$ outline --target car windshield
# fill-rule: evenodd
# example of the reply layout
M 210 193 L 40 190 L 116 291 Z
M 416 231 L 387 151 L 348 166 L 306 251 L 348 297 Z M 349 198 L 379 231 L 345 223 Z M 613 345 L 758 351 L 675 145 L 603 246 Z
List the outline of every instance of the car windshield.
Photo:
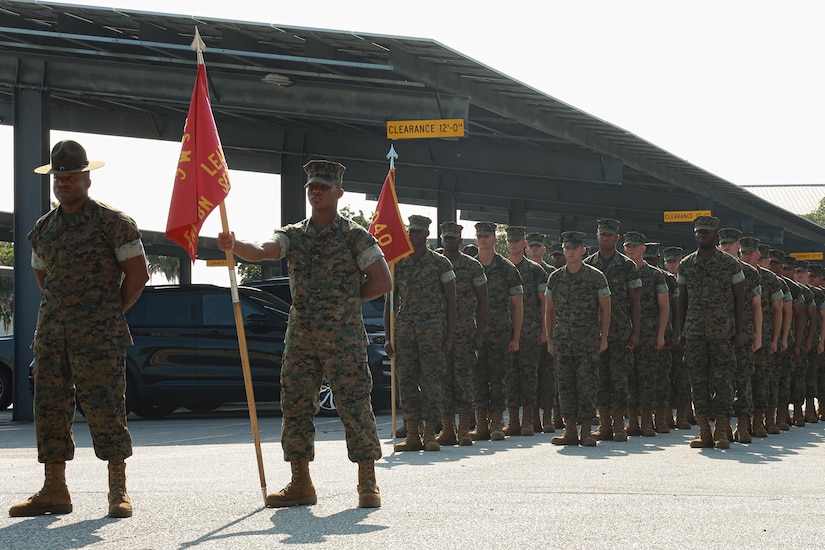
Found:
M 266 311 L 274 312 L 280 316 L 288 316 L 289 310 L 289 305 L 268 293 L 263 291 L 250 291 L 244 293 L 249 299 L 252 302 Z

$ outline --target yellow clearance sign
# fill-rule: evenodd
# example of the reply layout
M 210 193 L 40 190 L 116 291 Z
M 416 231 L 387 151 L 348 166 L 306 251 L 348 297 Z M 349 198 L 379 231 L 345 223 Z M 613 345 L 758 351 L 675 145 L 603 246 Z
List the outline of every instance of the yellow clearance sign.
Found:
M 226 259 L 214 259 L 212 260 L 206 260 L 206 265 L 209 267 L 226 267 L 228 264 Z
M 387 121 L 387 139 L 443 138 L 452 137 L 464 137 L 464 119 L 439 119 L 437 120 L 416 120 L 394 121 Z
M 797 260 L 812 261 L 818 261 L 823 260 L 823 252 L 793 252 L 789 254 Z
M 712 215 L 710 210 L 696 210 L 692 211 L 664 211 L 664 222 L 670 223 L 683 222 L 691 222 L 700 216 L 708 216 Z

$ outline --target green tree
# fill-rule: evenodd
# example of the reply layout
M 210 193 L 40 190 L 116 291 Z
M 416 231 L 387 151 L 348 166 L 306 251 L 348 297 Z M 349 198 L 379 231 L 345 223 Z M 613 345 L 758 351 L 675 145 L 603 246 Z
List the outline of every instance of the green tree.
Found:
M 344 206 L 338 212 L 343 216 L 351 219 L 365 228 L 369 229 L 370 221 L 372 214 L 369 218 L 365 217 L 363 210 L 359 210 L 357 214 L 348 206 Z
M 801 216 L 821 226 L 825 227 L 825 196 L 820 201 L 817 209 L 807 214 L 804 214 Z
M 3 324 L 4 330 L 7 332 L 13 320 L 14 302 L 14 281 L 13 277 L 6 277 L 0 277 L 0 320 Z M 4 242 L 0 242 L 0 265 L 7 266 L 14 266 L 14 250 L 13 243 Z
M 246 279 L 253 280 L 261 280 L 263 277 L 262 268 L 260 264 L 238 262 L 237 267 L 237 271 L 240 276 L 240 280 L 242 281 Z
M 147 255 L 148 265 L 148 271 L 151 276 L 157 274 L 163 274 L 170 283 L 174 283 L 178 281 L 180 277 L 180 259 L 176 257 L 153 255 Z

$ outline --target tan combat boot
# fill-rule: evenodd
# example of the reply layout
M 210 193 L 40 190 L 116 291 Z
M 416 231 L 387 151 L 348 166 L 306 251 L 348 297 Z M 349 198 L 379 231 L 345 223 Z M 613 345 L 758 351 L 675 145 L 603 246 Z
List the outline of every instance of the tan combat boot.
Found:
M 737 425 L 733 435 L 734 440 L 740 443 L 751 443 L 752 439 L 750 431 L 751 423 L 750 415 L 746 414 L 740 414 L 737 418 Z
M 379 489 L 376 482 L 374 466 L 374 461 L 363 461 L 358 463 L 358 484 L 357 489 L 359 497 L 358 508 L 376 508 L 381 506 L 381 498 Z
M 407 426 L 407 436 L 403 442 L 395 444 L 394 449 L 395 452 L 413 451 L 419 451 L 424 449 L 424 445 L 421 436 L 419 420 L 410 420 L 406 422 Z
M 613 440 L 614 437 L 611 417 L 607 410 L 599 410 L 599 425 L 597 429 L 591 433 L 592 437 L 597 440 Z
M 13 505 L 9 510 L 9 516 L 14 517 L 36 516 L 47 514 L 64 514 L 71 513 L 73 509 L 69 492 L 65 482 L 65 462 L 45 464 L 45 480 L 42 488 L 25 502 Z
M 627 412 L 628 421 L 627 432 L 627 436 L 642 436 L 641 428 L 639 422 L 639 409 L 629 408 Z
M 579 444 L 582 446 L 586 446 L 588 447 L 597 445 L 597 442 L 590 430 L 590 423 L 587 418 L 583 418 L 580 423 L 581 423 Z M 603 416 L 607 416 L 606 411 Z
M 507 426 L 503 428 L 504 435 L 509 436 L 516 436 L 521 435 L 521 425 L 519 421 L 519 407 L 511 407 L 506 408 L 508 409 L 508 417 L 509 417 Z
M 475 413 L 476 421 L 476 428 L 472 431 L 470 433 L 471 438 L 475 441 L 484 440 L 490 440 L 490 434 L 488 413 L 487 409 L 481 408 L 477 408 Z
M 556 431 L 553 419 L 553 407 L 543 409 L 542 428 L 543 433 L 552 433 Z
M 716 418 L 713 435 L 714 444 L 713 446 L 717 449 L 730 449 L 730 443 L 729 435 L 730 431 L 730 417 L 717 415 Z
M 692 425 L 691 424 L 688 419 L 688 411 L 690 407 L 689 405 L 682 405 L 684 406 L 677 407 L 676 426 L 677 429 L 690 429 Z
M 401 427 L 396 429 L 395 434 L 396 438 L 406 438 L 407 433 L 407 429 L 406 422 L 402 422 L 402 426 Z
M 670 433 L 671 424 L 675 424 L 673 419 L 672 410 L 665 406 L 656 408 L 655 417 L 655 424 L 654 426 L 656 433 Z
M 781 403 L 777 406 L 776 413 L 776 424 L 779 429 L 783 431 L 786 431 L 790 429 L 790 416 L 788 410 L 788 403 Z
M 757 410 L 758 411 L 754 411 L 754 416 L 752 421 L 751 434 L 755 437 L 767 437 L 768 433 L 766 429 L 765 420 L 765 413 Z
M 114 518 L 124 518 L 132 516 L 133 511 L 131 502 L 126 490 L 125 462 L 121 459 L 109 460 L 108 466 L 109 480 L 109 486 L 108 501 L 109 503 L 108 516 Z
M 423 443 L 425 451 L 440 451 L 440 446 L 435 437 L 436 425 L 436 421 L 425 421 L 423 433 Z
M 533 436 L 535 432 L 533 422 L 535 408 L 533 407 L 523 406 L 523 416 L 521 424 L 521 436 Z
M 656 431 L 653 426 L 653 415 L 652 411 L 643 409 L 641 412 L 641 422 L 640 427 L 641 431 L 641 435 L 645 437 L 652 437 L 656 435 Z
M 457 431 L 458 445 L 461 446 L 473 446 L 473 440 L 470 433 L 470 426 L 472 422 L 472 413 L 459 413 L 459 423 Z
M 455 415 L 453 414 L 442 416 L 442 429 L 436 438 L 439 445 L 446 446 L 450 446 L 458 444 L 457 435 L 455 425 Z
M 819 421 L 816 411 L 813 397 L 807 397 L 805 405 L 805 412 L 804 421 L 811 423 L 818 423 Z
M 699 434 L 690 443 L 690 447 L 695 448 L 710 448 L 714 446 L 714 441 L 710 426 L 709 416 L 705 415 L 696 415 L 696 419 L 699 430 Z
M 576 419 L 567 419 L 566 421 L 563 435 L 555 436 L 551 438 L 551 443 L 555 445 L 577 445 L 579 441 L 576 426 Z
M 495 410 L 490 412 L 490 440 L 495 441 L 500 441 L 505 439 L 505 436 L 503 420 L 503 410 Z
M 310 477 L 307 459 L 291 461 L 292 478 L 290 482 L 280 491 L 276 493 L 267 495 L 265 499 L 265 506 L 272 508 L 288 507 L 300 505 L 312 505 L 317 503 L 317 498 L 315 490 Z
M 781 431 L 776 422 L 776 408 L 771 407 L 766 411 L 765 422 L 765 429 L 767 433 L 773 435 L 780 434 Z
M 624 423 L 624 411 L 620 410 L 617 410 L 612 412 L 612 423 L 613 441 L 622 442 L 626 442 L 628 438 Z
M 793 403 L 793 415 L 792 420 L 793 426 L 798 427 L 805 427 L 805 421 L 803 411 L 802 403 Z
M 564 420 L 561 413 L 560 406 L 554 406 L 552 415 L 553 419 L 553 427 L 556 429 L 561 429 L 565 428 Z

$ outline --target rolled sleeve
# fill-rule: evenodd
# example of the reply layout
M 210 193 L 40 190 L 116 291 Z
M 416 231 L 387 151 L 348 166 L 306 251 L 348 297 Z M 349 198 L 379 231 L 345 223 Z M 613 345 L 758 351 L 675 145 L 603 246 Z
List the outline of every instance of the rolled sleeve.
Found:
M 736 284 L 741 282 L 745 280 L 745 278 L 744 274 L 742 270 L 740 270 L 734 274 L 731 279 L 731 284 Z
M 523 294 L 523 286 L 521 285 L 516 285 L 518 286 L 510 287 L 508 290 L 508 294 L 511 296 L 522 294 Z
M 46 262 L 32 251 L 31 258 L 31 265 L 34 269 L 43 270 L 43 272 L 46 268 Z
M 375 262 L 384 257 L 384 255 L 378 244 L 373 244 L 357 255 L 357 262 L 359 267 L 362 271 Z
M 118 261 L 122 262 L 135 257 L 145 256 L 145 252 L 143 244 L 141 240 L 137 239 L 122 246 L 116 249 L 115 250 L 115 255 Z
M 279 260 L 285 257 L 289 249 L 289 238 L 285 231 L 277 230 L 273 233 L 272 241 L 279 246 L 280 254 L 276 260 Z

